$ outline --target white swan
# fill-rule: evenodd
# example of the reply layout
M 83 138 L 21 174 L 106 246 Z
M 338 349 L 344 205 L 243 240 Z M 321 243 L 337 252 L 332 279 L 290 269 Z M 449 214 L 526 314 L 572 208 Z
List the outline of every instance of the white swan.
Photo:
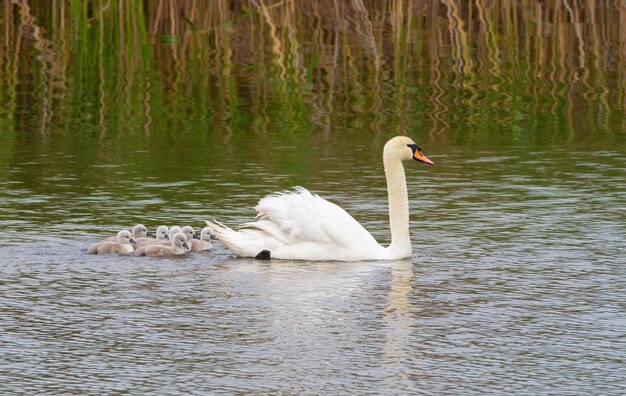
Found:
M 383 150 L 383 162 L 387 182 L 391 236 L 391 244 L 386 248 L 382 246 L 352 217 L 340 207 L 300 187 L 293 191 L 268 196 L 260 200 L 256 207 L 258 220 L 242 224 L 237 232 L 216 221 L 206 221 L 215 231 L 216 237 L 237 255 L 244 257 L 255 257 L 260 259 L 325 260 L 351 261 L 372 260 L 394 260 L 411 257 L 412 249 L 409 232 L 409 203 L 404 168 L 401 161 L 413 159 L 432 165 L 432 161 L 423 155 L 420 148 L 409 137 L 399 136 L 393 138 L 386 143 Z

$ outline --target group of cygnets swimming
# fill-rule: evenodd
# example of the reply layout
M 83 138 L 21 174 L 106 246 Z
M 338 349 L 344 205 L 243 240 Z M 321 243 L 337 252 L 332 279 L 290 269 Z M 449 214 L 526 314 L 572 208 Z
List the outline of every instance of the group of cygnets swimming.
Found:
M 191 252 L 198 252 L 210 250 L 212 246 L 211 240 L 215 238 L 213 229 L 209 226 L 202 229 L 199 238 L 196 234 L 192 226 L 187 226 L 182 227 L 176 226 L 169 227 L 161 225 L 157 228 L 155 237 L 150 237 L 147 229 L 143 224 L 138 224 L 130 230 L 122 230 L 118 232 L 116 236 L 112 236 L 100 242 L 92 244 L 88 249 L 88 253 L 93 254 L 100 254 L 115 253 L 123 255 L 133 254 L 137 256 L 168 256 L 181 255 Z

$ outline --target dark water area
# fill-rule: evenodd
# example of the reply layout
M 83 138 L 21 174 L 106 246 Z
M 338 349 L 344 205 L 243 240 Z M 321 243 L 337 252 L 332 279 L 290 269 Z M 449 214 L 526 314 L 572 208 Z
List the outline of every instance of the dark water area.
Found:
M 622 394 L 626 392 L 626 76 L 626 7 L 623 2 L 359 1 L 127 2 L 111 1 L 6 1 L 0 4 L 0 253 L 0 394 L 132 393 L 201 394 L 215 393 L 372 394 Z M 89 244 L 140 222 L 153 231 L 158 225 L 191 225 L 198 231 L 210 217 L 232 226 L 253 219 L 258 199 L 299 184 L 344 207 L 384 245 L 389 243 L 387 193 L 382 165 L 382 146 L 394 135 L 411 135 L 436 166 L 406 163 L 413 257 L 400 262 L 330 262 L 260 261 L 237 258 L 217 241 L 210 252 L 167 258 L 87 255 Z

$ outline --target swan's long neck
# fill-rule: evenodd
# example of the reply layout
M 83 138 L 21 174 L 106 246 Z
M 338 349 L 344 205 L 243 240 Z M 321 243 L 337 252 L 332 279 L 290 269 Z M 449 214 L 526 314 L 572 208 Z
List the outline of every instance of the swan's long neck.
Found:
M 391 237 L 391 245 L 386 249 L 389 255 L 394 256 L 393 258 L 403 258 L 411 256 L 412 252 L 412 248 L 409 231 L 409 208 L 408 195 L 404 168 L 400 159 L 392 155 L 385 150 L 383 160 L 387 183 Z

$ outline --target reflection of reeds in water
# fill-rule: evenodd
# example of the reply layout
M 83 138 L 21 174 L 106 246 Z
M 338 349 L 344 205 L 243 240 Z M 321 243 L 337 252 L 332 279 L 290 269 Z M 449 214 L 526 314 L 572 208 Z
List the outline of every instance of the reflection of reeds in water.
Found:
M 431 25 L 426 26 L 431 34 L 428 39 L 430 58 L 430 76 L 431 86 L 429 100 L 433 108 L 429 113 L 433 121 L 430 133 L 432 139 L 435 133 L 445 133 L 450 125 L 446 120 L 444 115 L 448 112 L 449 108 L 442 99 L 445 93 L 441 83 L 442 74 L 441 69 L 441 58 L 438 54 L 443 50 L 440 46 L 441 38 L 441 31 L 436 29 Z M 436 24 L 437 22 L 434 17 L 435 9 L 430 10 L 432 17 L 428 19 L 428 24 Z
M 330 133 L 336 114 L 354 115 L 353 127 L 379 132 L 393 124 L 395 134 L 426 123 L 441 138 L 451 127 L 488 125 L 492 119 L 513 127 L 534 114 L 553 114 L 554 127 L 582 123 L 586 129 L 608 121 L 609 115 L 625 111 L 626 10 L 621 1 L 597 2 L 591 0 L 563 2 L 458 0 L 420 2 L 413 0 L 325 0 L 321 1 L 265 0 L 199 2 L 195 0 L 132 2 L 117 0 L 23 1 L 3 2 L 0 12 L 0 67 L 2 71 L 0 96 L 4 117 L 18 106 L 20 84 L 33 84 L 19 101 L 39 110 L 37 123 L 32 118 L 24 124 L 40 126 L 40 131 L 49 131 L 50 124 L 61 123 L 67 126 L 82 119 L 89 106 L 96 109 L 93 126 L 105 137 L 111 131 L 137 126 L 149 133 L 157 118 L 166 119 L 172 129 L 182 128 L 189 119 L 230 132 L 248 126 L 261 133 L 308 121 Z M 581 107 L 603 117 L 583 120 Z
M 15 86 L 17 79 L 17 59 L 19 55 L 19 44 L 15 41 L 19 40 L 19 34 L 16 34 L 15 27 L 16 23 L 14 19 L 14 14 L 12 11 L 13 5 L 9 2 L 3 2 L 2 19 L 2 44 L 0 47 L 0 64 L 3 76 L 2 81 L 2 86 L 0 90 L 0 103 L 2 106 L 2 113 L 15 111 Z

